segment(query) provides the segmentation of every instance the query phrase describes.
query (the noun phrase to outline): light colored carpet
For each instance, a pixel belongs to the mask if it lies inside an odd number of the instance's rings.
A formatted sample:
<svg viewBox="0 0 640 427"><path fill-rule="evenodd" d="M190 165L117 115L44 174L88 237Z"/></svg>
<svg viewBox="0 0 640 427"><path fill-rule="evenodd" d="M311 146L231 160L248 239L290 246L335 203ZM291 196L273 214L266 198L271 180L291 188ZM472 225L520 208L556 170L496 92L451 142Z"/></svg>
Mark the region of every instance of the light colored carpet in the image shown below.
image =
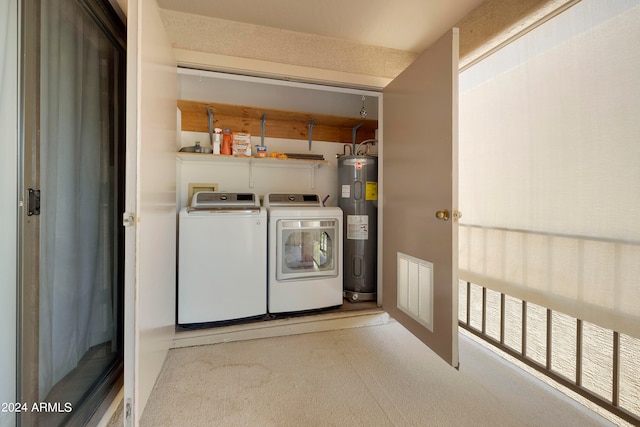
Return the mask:
<svg viewBox="0 0 640 427"><path fill-rule="evenodd" d="M460 371L451 368L395 321L384 325L171 350L141 419L141 426L471 426L608 426L612 424L465 337L460 337Z"/></svg>

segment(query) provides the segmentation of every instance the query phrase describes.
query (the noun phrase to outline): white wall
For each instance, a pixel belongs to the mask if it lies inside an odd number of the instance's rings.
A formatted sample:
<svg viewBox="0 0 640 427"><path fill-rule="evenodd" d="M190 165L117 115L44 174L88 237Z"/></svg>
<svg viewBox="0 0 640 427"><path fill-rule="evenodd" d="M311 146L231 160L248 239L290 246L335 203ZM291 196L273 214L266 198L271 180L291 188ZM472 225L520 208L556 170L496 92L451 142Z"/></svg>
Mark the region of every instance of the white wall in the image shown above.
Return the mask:
<svg viewBox="0 0 640 427"><path fill-rule="evenodd" d="M17 91L18 86L17 63L18 59L17 0L0 0L0 28L7 30L0 32L0 96L0 197L3 207L0 211L0 281L0 344L0 403L15 402L16 370L16 291L17 287L16 268L17 202L17 128L18 124ZM7 427L15 425L15 413L0 412L0 426Z"/></svg>

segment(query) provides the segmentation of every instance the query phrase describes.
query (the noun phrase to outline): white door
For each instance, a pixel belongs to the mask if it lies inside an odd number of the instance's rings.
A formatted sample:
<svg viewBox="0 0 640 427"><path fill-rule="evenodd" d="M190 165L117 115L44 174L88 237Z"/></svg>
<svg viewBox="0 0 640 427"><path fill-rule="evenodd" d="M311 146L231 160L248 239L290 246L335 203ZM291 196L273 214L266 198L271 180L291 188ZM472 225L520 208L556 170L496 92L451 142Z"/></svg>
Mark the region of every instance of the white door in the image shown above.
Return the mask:
<svg viewBox="0 0 640 427"><path fill-rule="evenodd" d="M175 330L176 188L175 156L176 146L177 68L159 13L155 0L128 0L127 49L127 112L126 217L131 216L132 222L126 227L125 240L125 425L137 425L173 339Z"/></svg>
<svg viewBox="0 0 640 427"><path fill-rule="evenodd" d="M383 133L384 149L382 157L383 227L383 308L451 365L458 367L457 294L457 188L458 85L458 30L454 28L425 51L418 59L383 90Z"/></svg>

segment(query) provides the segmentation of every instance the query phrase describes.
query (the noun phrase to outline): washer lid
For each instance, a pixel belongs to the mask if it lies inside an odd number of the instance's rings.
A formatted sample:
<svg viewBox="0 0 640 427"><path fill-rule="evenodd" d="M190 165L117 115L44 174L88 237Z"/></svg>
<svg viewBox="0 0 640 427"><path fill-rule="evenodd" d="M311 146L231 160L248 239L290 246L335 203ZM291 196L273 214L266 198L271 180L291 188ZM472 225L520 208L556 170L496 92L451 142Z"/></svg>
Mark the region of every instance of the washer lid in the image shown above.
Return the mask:
<svg viewBox="0 0 640 427"><path fill-rule="evenodd" d="M192 199L191 208L199 208L201 209L223 207L223 208L242 207L259 207L260 205L259 199L255 193L239 193L217 192L206 191L204 192L198 192L194 194Z"/></svg>
<svg viewBox="0 0 640 427"><path fill-rule="evenodd" d="M274 193L270 193L264 196L264 207L277 207L281 206L288 207L312 206L313 207L322 206L322 203L318 194L306 194Z"/></svg>

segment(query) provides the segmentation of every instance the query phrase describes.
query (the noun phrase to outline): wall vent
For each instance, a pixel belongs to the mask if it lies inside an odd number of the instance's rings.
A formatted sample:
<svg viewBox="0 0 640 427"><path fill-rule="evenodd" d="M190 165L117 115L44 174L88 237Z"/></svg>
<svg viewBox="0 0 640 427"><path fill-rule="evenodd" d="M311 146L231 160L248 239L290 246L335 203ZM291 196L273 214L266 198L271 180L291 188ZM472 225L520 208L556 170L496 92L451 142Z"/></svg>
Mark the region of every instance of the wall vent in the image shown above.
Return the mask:
<svg viewBox="0 0 640 427"><path fill-rule="evenodd" d="M398 252L397 255L397 305L399 309L424 326L433 332L433 264L429 262Z"/></svg>

